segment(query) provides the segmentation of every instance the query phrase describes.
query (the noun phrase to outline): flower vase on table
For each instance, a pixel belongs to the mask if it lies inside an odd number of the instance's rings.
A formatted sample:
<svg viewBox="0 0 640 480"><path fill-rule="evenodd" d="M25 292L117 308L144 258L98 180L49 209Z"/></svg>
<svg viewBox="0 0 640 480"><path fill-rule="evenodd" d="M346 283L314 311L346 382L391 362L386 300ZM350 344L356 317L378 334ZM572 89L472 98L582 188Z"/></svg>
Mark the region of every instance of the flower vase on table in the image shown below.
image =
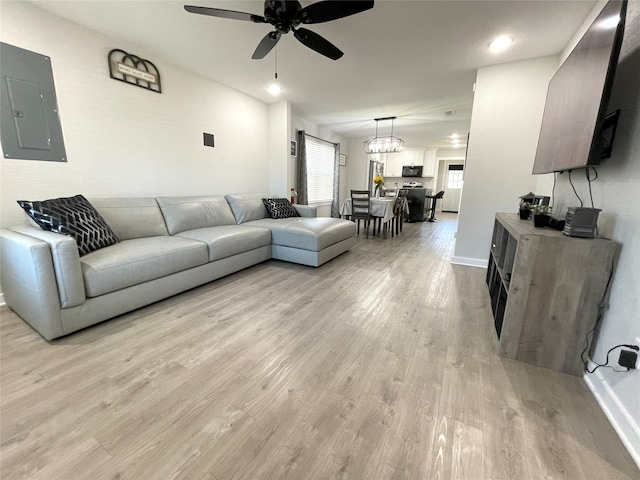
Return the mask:
<svg viewBox="0 0 640 480"><path fill-rule="evenodd" d="M384 179L382 176L378 175L373 179L373 181L376 185L375 190L375 197L379 199L381 195L381 191L384 185Z"/></svg>

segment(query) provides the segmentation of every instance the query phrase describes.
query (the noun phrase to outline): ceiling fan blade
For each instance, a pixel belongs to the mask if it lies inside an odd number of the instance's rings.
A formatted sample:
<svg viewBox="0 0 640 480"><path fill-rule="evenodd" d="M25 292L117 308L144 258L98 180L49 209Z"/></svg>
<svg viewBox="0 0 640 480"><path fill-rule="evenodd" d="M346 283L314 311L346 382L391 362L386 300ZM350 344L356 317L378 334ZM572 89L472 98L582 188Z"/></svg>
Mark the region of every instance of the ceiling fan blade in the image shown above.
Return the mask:
<svg viewBox="0 0 640 480"><path fill-rule="evenodd" d="M257 23L267 23L267 20L263 16L248 13L214 8L186 5L183 7L187 12L192 13L236 20L251 21Z"/></svg>
<svg viewBox="0 0 640 480"><path fill-rule="evenodd" d="M323 37L305 28L300 28L294 31L294 37L306 46L323 55L333 60L337 60L343 56L343 52Z"/></svg>
<svg viewBox="0 0 640 480"><path fill-rule="evenodd" d="M282 34L278 31L273 31L275 32L271 32L264 37L258 45L253 54L251 59L261 59L265 57L275 46L278 42Z"/></svg>
<svg viewBox="0 0 640 480"><path fill-rule="evenodd" d="M300 10L297 16L303 24L313 24L327 22L366 11L374 7L374 1L344 1L324 0L310 5Z"/></svg>

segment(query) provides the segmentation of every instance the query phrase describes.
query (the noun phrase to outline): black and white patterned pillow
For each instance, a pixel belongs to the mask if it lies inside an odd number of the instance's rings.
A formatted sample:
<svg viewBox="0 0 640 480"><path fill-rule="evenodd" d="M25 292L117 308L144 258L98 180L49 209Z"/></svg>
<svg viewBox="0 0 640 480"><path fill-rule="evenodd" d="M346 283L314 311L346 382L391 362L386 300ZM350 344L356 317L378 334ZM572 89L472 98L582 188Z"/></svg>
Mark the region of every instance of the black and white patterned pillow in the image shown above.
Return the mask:
<svg viewBox="0 0 640 480"><path fill-rule="evenodd" d="M83 195L39 201L25 201L21 200L17 202L34 221L44 230L71 236L76 240L80 255L84 255L99 249L119 242L117 237L101 216Z"/></svg>
<svg viewBox="0 0 640 480"><path fill-rule="evenodd" d="M295 217L300 217L300 216L295 208L288 199L284 198L261 198L264 204L271 217L272 218L277 219Z"/></svg>

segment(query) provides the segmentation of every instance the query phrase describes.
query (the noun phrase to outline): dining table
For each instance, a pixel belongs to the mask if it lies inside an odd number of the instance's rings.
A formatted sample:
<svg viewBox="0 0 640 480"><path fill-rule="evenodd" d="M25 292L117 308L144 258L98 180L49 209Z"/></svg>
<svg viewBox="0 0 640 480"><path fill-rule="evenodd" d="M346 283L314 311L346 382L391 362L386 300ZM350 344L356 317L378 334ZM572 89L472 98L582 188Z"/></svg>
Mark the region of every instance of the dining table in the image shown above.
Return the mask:
<svg viewBox="0 0 640 480"><path fill-rule="evenodd" d="M374 216L374 236L375 234L375 219L379 219L382 223L383 227L383 238L387 239L388 233L388 226L393 219L395 214L394 209L396 198L394 197L382 197L378 198L370 198L370 213L373 218ZM350 217L352 213L352 198L346 198L340 210L340 215L343 217Z"/></svg>

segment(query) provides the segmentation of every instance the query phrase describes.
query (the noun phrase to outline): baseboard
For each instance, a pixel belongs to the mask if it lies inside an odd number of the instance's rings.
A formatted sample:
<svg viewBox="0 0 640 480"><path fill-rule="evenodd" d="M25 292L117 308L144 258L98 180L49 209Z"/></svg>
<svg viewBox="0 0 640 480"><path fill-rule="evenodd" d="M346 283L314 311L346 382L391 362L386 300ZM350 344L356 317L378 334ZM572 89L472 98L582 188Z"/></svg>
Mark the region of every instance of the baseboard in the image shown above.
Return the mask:
<svg viewBox="0 0 640 480"><path fill-rule="evenodd" d="M450 263L454 264L474 267L487 268L488 264L488 260L473 258L453 256Z"/></svg>
<svg viewBox="0 0 640 480"><path fill-rule="evenodd" d="M614 392L603 377L598 371L593 374L589 374L585 373L583 377L585 382L591 391L624 445L640 470L640 428L629 414L626 409L620 402Z"/></svg>

